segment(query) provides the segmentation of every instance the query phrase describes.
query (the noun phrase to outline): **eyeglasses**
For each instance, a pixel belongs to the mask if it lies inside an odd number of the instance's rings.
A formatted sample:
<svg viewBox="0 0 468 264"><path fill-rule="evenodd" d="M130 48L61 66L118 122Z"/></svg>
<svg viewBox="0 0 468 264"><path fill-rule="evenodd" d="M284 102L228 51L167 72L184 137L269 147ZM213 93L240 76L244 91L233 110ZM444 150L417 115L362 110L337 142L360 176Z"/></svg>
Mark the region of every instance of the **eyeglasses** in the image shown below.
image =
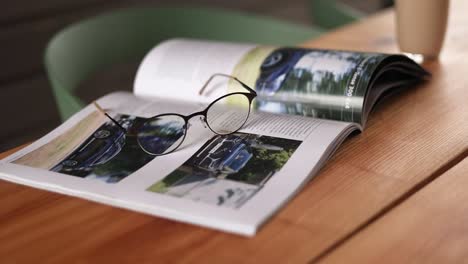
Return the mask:
<svg viewBox="0 0 468 264"><path fill-rule="evenodd" d="M204 124L213 132L218 135L228 135L236 132L243 127L248 119L252 102L257 95L253 89L233 76L218 73L211 76L202 87L199 92L201 96L205 90L209 90L209 86L215 78L229 80L233 81L238 86L248 91L246 92L233 92L222 96L211 102L203 111L195 112L187 116L176 113L170 113L160 114L147 119L137 127L136 131L138 144L143 150L149 154L158 156L168 154L179 148L186 136L189 125L189 120L198 115ZM126 132L128 131L107 113L94 101L96 108L110 119L114 123Z"/></svg>

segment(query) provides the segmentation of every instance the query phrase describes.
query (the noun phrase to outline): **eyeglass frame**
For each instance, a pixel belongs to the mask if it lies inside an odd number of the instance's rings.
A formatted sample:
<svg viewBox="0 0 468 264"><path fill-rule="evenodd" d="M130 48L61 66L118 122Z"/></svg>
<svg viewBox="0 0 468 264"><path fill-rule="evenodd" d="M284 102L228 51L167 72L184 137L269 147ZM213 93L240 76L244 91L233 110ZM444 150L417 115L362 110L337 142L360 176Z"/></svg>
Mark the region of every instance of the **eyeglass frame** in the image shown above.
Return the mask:
<svg viewBox="0 0 468 264"><path fill-rule="evenodd" d="M210 130L217 135L223 136L232 134L238 131L243 128L248 119L250 115L250 110L252 102L257 96L257 92L246 84L238 79L237 77L226 74L220 73L215 73L208 79L199 91L198 95L202 95L205 90L210 82L216 77L220 76L229 78L229 79L237 81L244 88L249 92L234 92L226 94L212 101L204 110L192 113L188 115L184 115L177 113L165 113L156 115L151 117L147 119L136 127L135 130L139 131L146 123L159 117L166 116L177 116L182 118L185 122L183 127L184 131L183 137L178 146L177 146L172 150L168 152L160 154L152 153L148 151L142 146L137 135L137 140L138 144L142 150L149 154L153 156L163 156L172 153L180 147L185 139L189 126L189 120L197 116L202 116L201 120L205 123ZM229 96L235 95L240 94L246 96L249 101L248 114L241 126L237 130L224 134L219 133L212 129L209 124L207 120L207 115L209 108L219 101ZM107 113L95 100L93 103L97 109L107 117L115 124L120 128L126 133L129 131Z"/></svg>

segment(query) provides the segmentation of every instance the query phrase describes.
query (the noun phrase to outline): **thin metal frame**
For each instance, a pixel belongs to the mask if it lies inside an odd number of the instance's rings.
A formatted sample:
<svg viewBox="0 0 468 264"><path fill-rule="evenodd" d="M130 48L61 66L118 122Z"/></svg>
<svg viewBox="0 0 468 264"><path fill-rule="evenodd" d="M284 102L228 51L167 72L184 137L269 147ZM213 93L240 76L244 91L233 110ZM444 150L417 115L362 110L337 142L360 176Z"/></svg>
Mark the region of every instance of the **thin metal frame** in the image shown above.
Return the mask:
<svg viewBox="0 0 468 264"><path fill-rule="evenodd" d="M173 152L179 148L182 144L186 137L189 126L189 120L197 116L201 116L203 121L212 132L218 135L227 135L232 134L240 130L244 126L250 115L250 110L252 102L257 95L256 91L241 81L237 78L233 76L221 73L215 73L204 84L199 91L199 95L202 95L208 85L214 78L219 76L228 78L237 81L244 88L249 92L237 92L229 93L218 98L210 103L205 109L201 111L195 112L189 115L184 115L176 113L167 113L156 115L147 119L147 120L139 125L136 129L137 131L141 129L144 125L152 120L165 116L176 116L181 117L184 121L184 132L183 137L179 144L175 148L168 152L161 154L156 154L148 151L144 148L140 142L139 138L137 136L137 141L141 149L147 153L154 156L161 156L169 154ZM217 102L229 96L236 95L238 94L246 96L249 101L249 112L244 122L238 129L234 131L229 133L223 134L217 132L211 128L207 119L207 114L209 109ZM128 131L108 114L95 102L93 102L97 109L106 116L114 123L126 132Z"/></svg>

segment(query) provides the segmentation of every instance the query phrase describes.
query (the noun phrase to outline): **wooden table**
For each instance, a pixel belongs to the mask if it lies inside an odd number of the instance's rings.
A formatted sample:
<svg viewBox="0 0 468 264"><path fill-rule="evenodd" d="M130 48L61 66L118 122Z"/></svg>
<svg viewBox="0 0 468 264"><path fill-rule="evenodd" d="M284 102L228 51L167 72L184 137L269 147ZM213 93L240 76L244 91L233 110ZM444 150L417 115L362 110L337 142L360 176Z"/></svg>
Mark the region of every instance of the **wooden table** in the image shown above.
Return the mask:
<svg viewBox="0 0 468 264"><path fill-rule="evenodd" d="M349 139L315 179L311 182L251 239L110 207L83 200L0 181L0 258L2 263L47 261L60 263L77 262L102 262L161 263L170 262L257 263L313 262L324 263L375 262L405 263L409 260L425 263L465 262L468 258L468 73L468 17L465 13L468 8L466 1L452 1L448 35L440 61L424 64L433 74L432 81L409 90L385 102L372 114L365 132ZM390 52L397 51L394 35L393 11L389 10L338 30L303 45L313 47Z"/></svg>

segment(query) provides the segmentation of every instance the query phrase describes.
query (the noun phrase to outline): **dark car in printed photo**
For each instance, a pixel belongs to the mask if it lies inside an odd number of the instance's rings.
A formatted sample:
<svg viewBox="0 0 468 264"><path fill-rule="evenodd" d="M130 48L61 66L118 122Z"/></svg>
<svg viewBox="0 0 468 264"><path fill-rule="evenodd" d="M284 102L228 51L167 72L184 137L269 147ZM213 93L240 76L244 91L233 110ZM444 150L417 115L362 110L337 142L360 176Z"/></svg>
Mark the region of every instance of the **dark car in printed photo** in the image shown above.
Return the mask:
<svg viewBox="0 0 468 264"><path fill-rule="evenodd" d="M293 69L296 64L307 52L306 50L287 48L282 48L274 51L265 59L260 67L260 75L256 82L256 91L264 95L273 95L281 88L284 81L289 72Z"/></svg>
<svg viewBox="0 0 468 264"><path fill-rule="evenodd" d="M239 172L253 156L252 151L248 143L245 139L236 135L229 135L222 137L217 137L211 142L203 148L193 160L192 162L197 168L217 174L231 174Z"/></svg>
<svg viewBox="0 0 468 264"><path fill-rule="evenodd" d="M75 176L82 177L86 177L92 170L92 169L98 165L106 163L120 153L125 143L126 135L125 137L126 132L114 124L108 122L102 126L90 137L76 150L58 164L51 169L53 171L64 173ZM122 127L127 128L132 124L132 120L124 120L120 120Z"/></svg>

